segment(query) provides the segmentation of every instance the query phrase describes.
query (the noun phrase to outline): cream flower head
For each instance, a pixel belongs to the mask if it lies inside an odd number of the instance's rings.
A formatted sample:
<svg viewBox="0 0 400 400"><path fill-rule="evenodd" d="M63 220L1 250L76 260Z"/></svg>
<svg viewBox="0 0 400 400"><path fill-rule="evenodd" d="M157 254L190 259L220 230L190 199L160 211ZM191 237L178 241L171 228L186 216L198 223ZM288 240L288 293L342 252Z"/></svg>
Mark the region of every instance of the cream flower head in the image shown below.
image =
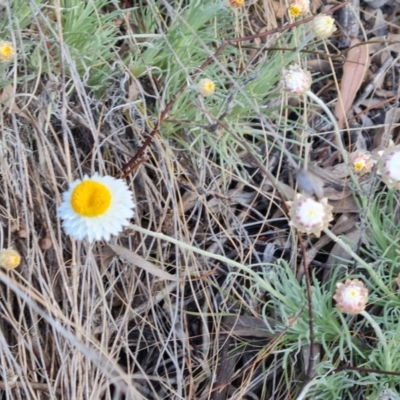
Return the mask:
<svg viewBox="0 0 400 400"><path fill-rule="evenodd" d="M71 183L67 192L63 193L63 201L58 210L65 232L78 240L83 240L86 236L90 242L103 239L109 240L110 236L118 234L134 215L133 209L135 205L132 199L132 193L128 188L125 181L108 176L101 177L96 173L91 177L85 176L83 180L79 179Z"/></svg>
<svg viewBox="0 0 400 400"><path fill-rule="evenodd" d="M20 253L15 250L11 248L9 248L2 251L1 250L0 257L0 266L4 268L4 269L11 270L17 268L20 264L21 260L21 256Z"/></svg>
<svg viewBox="0 0 400 400"><path fill-rule="evenodd" d="M382 177L382 179L389 189L395 188L396 189L400 189L400 146L391 146L384 151L378 153L380 156L378 164L378 172Z"/></svg>
<svg viewBox="0 0 400 400"><path fill-rule="evenodd" d="M283 83L285 90L295 95L299 96L306 93L310 88L312 82L311 75L308 71L302 70L299 66L295 65L289 67L289 70L283 70Z"/></svg>
<svg viewBox="0 0 400 400"><path fill-rule="evenodd" d="M367 173L371 172L372 169L374 164L370 153L365 151L356 151L350 155L350 163L353 170L357 175L361 176Z"/></svg>
<svg viewBox="0 0 400 400"><path fill-rule="evenodd" d="M336 290L333 299L337 302L336 307L343 313L355 315L361 313L365 308L368 301L368 289L365 287L363 282L357 279L350 280L348 279L343 283L336 283Z"/></svg>
<svg viewBox="0 0 400 400"><path fill-rule="evenodd" d="M331 16L325 15L318 15L313 19L312 24L312 29L317 39L326 39L330 37L336 30L335 21Z"/></svg>
<svg viewBox="0 0 400 400"><path fill-rule="evenodd" d="M203 78L205 79L201 79L198 84L198 90L201 96L206 97L213 95L215 91L215 82L207 78Z"/></svg>
<svg viewBox="0 0 400 400"><path fill-rule="evenodd" d="M310 0L292 0L289 7L288 11L290 16L293 18L297 18L306 14L309 13L310 9Z"/></svg>
<svg viewBox="0 0 400 400"><path fill-rule="evenodd" d="M320 236L322 230L328 227L329 223L333 218L333 216L331 212L333 207L328 204L328 199L324 198L317 201L310 197L297 193L296 198L293 202L288 202L290 209L289 213L290 219L289 225L294 227L303 233L312 234L318 237Z"/></svg>
<svg viewBox="0 0 400 400"><path fill-rule="evenodd" d="M14 57L14 48L11 42L7 41L0 41L0 62L7 62L13 59Z"/></svg>

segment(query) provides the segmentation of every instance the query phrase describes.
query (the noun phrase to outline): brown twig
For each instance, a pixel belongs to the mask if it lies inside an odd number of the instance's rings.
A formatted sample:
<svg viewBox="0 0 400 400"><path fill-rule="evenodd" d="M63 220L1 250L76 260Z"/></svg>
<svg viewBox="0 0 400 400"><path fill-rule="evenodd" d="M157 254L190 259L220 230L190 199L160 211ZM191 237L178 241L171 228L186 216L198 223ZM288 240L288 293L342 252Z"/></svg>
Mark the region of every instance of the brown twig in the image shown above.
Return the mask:
<svg viewBox="0 0 400 400"><path fill-rule="evenodd" d="M227 46L233 44L252 40L283 32L298 26L309 22L315 18L315 16L311 16L296 22L275 28L268 31L252 35L235 38L223 41L215 53L208 57L206 60L191 77L194 78L219 57ZM138 151L121 169L121 177L124 178L130 174L138 160L142 155L160 129L162 122L167 118L168 114L178 98L188 86L187 81L177 91L161 113L154 128ZM346 2L339 4L326 12L324 14L328 15L333 13L348 4L352 0L347 0Z"/></svg>

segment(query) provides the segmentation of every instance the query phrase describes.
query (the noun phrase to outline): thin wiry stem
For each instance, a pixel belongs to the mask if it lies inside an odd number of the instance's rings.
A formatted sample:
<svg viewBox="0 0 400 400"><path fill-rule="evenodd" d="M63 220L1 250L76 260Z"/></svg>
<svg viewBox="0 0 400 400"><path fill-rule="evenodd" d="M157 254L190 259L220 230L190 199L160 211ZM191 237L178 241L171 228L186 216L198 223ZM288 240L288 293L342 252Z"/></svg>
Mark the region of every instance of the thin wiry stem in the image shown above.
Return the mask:
<svg viewBox="0 0 400 400"><path fill-rule="evenodd" d="M388 288L380 278L371 265L364 261L361 257L356 254L350 246L337 236L331 231L326 228L322 231L328 236L344 250L353 257L353 259L366 269L374 281L385 294L391 299L396 300L397 296L395 296L393 292Z"/></svg>

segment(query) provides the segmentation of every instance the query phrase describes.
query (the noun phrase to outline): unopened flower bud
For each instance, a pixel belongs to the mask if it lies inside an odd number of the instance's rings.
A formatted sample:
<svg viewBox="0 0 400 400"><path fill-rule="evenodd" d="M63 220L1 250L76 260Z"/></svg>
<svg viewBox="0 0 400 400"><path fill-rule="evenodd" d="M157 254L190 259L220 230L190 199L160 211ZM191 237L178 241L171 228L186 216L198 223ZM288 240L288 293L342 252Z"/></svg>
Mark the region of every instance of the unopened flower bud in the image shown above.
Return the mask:
<svg viewBox="0 0 400 400"><path fill-rule="evenodd" d="M336 30L335 21L331 16L325 15L318 15L313 19L312 24L312 29L317 39L326 39L330 37Z"/></svg>
<svg viewBox="0 0 400 400"><path fill-rule="evenodd" d="M203 78L205 79L201 79L198 84L198 90L201 96L206 97L213 95L215 91L215 83L211 80L207 78Z"/></svg>
<svg viewBox="0 0 400 400"><path fill-rule="evenodd" d="M21 259L21 255L15 250L11 248L10 248L3 250L0 254L0 266L8 270L11 270L16 268L20 265Z"/></svg>
<svg viewBox="0 0 400 400"><path fill-rule="evenodd" d="M310 88L312 82L311 78L311 74L307 71L302 70L299 66L291 66L288 70L284 70L283 80L283 84L286 90L291 93L295 95L299 96L306 93Z"/></svg>
<svg viewBox="0 0 400 400"><path fill-rule="evenodd" d="M11 42L5 41L0 41L0 62L7 62L13 59L14 57L14 48Z"/></svg>
<svg viewBox="0 0 400 400"><path fill-rule="evenodd" d="M367 173L371 172L374 163L372 159L371 154L365 151L357 151L353 153L352 153L350 157L350 163L352 168L357 175L361 176Z"/></svg>

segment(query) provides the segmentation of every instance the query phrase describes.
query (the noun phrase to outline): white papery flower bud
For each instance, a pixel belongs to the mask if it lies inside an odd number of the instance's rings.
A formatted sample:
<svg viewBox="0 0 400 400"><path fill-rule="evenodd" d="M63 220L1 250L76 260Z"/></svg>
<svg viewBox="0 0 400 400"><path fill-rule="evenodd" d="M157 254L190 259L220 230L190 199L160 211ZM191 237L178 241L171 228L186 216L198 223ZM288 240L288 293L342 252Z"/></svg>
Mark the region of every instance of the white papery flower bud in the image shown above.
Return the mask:
<svg viewBox="0 0 400 400"><path fill-rule="evenodd" d="M337 302L336 307L343 313L355 315L361 313L365 308L368 301L368 289L365 287L363 282L357 279L350 280L348 278L345 283L336 283L336 290L333 299Z"/></svg>
<svg viewBox="0 0 400 400"><path fill-rule="evenodd" d="M370 153L365 151L355 151L357 152L352 153L350 157L350 163L352 168L357 175L361 176L367 173L371 172L372 169L374 164L374 161L373 161Z"/></svg>
<svg viewBox="0 0 400 400"><path fill-rule="evenodd" d="M306 93L310 88L312 82L311 75L308 71L305 71L296 65L289 67L289 70L283 70L283 84L286 90L291 93L295 95L299 96Z"/></svg>
<svg viewBox="0 0 400 400"><path fill-rule="evenodd" d="M392 146L384 151L379 152L380 158L378 164L378 172L382 177L382 179L390 189L394 188L396 189L400 189L400 146Z"/></svg>
<svg viewBox="0 0 400 400"><path fill-rule="evenodd" d="M201 96L206 97L213 95L215 91L215 82L207 78L203 78L205 79L201 79L198 84L198 90Z"/></svg>
<svg viewBox="0 0 400 400"><path fill-rule="evenodd" d="M303 195L297 194L296 199L292 202L288 202L290 209L289 213L290 219L289 225L293 226L301 232L309 234L313 234L318 237L320 236L322 230L329 226L329 222L333 219L332 210L333 207L328 204L328 199L324 198L317 201L313 198Z"/></svg>
<svg viewBox="0 0 400 400"><path fill-rule="evenodd" d="M317 39L326 39L330 37L336 30L335 21L331 16L325 15L318 15L313 19L312 24L312 29Z"/></svg>

